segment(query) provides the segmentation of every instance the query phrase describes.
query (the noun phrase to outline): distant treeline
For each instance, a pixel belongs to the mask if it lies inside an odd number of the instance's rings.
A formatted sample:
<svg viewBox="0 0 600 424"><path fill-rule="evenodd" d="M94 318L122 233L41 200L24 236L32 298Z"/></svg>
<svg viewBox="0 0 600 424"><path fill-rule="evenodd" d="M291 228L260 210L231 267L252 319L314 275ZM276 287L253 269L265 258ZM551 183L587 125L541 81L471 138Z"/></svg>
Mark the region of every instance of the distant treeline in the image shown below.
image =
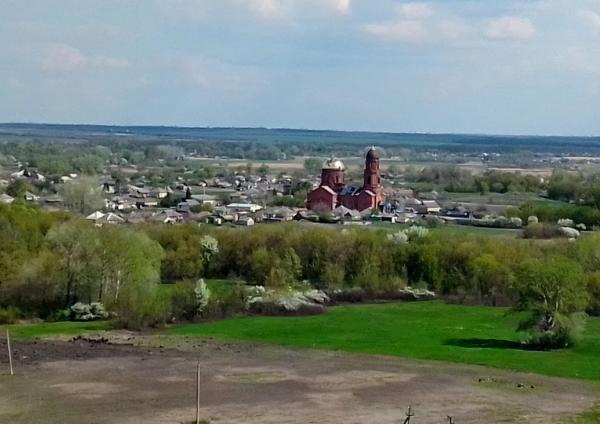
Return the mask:
<svg viewBox="0 0 600 424"><path fill-rule="evenodd" d="M253 143L275 146L283 153L294 154L286 149L296 145L303 154L316 155L320 152L331 154L333 150L340 153L346 148L356 153L356 145L361 147L375 145L390 149L407 148L415 150L436 150L459 153L481 153L486 152L513 153L523 151L525 146L528 151L546 154L552 152L558 154L584 152L600 152L600 137L515 136L502 136L447 134L426 134L305 130L291 129L241 128L196 128L149 126L123 126L19 124L0 124L0 132L5 138L10 136L36 138L46 140L70 140L74 142L103 142L109 141L117 143L141 141L163 143L176 143L185 147L187 144L198 145L206 142L222 146L222 142L237 143L242 150ZM261 157L244 157L248 159L270 159L269 155Z"/></svg>

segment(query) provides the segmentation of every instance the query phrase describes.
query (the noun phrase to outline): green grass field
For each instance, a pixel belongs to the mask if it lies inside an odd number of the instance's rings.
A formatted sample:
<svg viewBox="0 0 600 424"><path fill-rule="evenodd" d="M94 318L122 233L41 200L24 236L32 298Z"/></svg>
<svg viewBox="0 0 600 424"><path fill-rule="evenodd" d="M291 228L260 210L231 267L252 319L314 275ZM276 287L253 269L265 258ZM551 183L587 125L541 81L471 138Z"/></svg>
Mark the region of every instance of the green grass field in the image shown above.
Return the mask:
<svg viewBox="0 0 600 424"><path fill-rule="evenodd" d="M95 321L91 322L62 322L27 325L12 325L9 327L11 336L19 338L34 338L44 336L55 336L60 335L73 336L94 333L112 329L111 323L106 321ZM6 326L1 328L2 334L5 334Z"/></svg>
<svg viewBox="0 0 600 424"><path fill-rule="evenodd" d="M553 352L537 352L522 350L520 344L522 335L516 332L517 316L502 308L449 305L437 301L398 304L358 305L330 308L327 314L318 316L286 318L256 317L235 318L212 323L183 325L164 330L164 334L184 336L211 337L224 340L262 342L296 347L315 348L369 354L378 354L470 364L486 365L546 375L600 381L600 318L589 318L585 331L578 345L572 349ZM10 326L11 335L16 338L31 338L52 335L73 335L93 333L111 329L109 322L69 323Z"/></svg>
<svg viewBox="0 0 600 424"><path fill-rule="evenodd" d="M344 306L330 309L326 315L296 318L272 318L254 317L236 318L208 324L184 325L167 330L168 334L219 338L229 340L263 342L297 347L318 348L370 354L379 354L471 364L487 365L547 375L600 381L600 319L590 318L584 334L578 346L570 350L554 352L533 352L520 349L520 335L515 331L518 317L501 308L449 305L439 302Z"/></svg>

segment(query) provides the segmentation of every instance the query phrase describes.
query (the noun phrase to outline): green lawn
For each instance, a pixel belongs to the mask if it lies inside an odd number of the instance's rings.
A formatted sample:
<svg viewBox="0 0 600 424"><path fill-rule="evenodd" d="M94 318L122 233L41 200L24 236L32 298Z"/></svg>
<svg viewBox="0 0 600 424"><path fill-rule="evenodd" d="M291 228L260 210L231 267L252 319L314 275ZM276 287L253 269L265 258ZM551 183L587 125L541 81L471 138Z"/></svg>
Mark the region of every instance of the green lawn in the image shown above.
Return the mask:
<svg viewBox="0 0 600 424"><path fill-rule="evenodd" d="M294 318L272 318L254 317L236 318L208 324L184 325L167 330L168 334L209 337L238 341L250 341L271 343L299 347L317 348L362 353L391 355L404 357L493 366L548 375L600 381L600 319L590 318L580 345L571 350L556 352L536 352L521 350L519 345L520 335L515 332L517 317L506 313L507 309L450 305L439 302L345 306L330 309L326 315Z"/></svg>
<svg viewBox="0 0 600 424"><path fill-rule="evenodd" d="M91 322L64 322L24 325L19 325L9 326L10 333L12 337L23 338L34 338L43 336L64 335L73 335L73 336L98 332L108 330L112 328L111 322L103 321L95 321ZM2 327L0 331L5 335L6 327Z"/></svg>
<svg viewBox="0 0 600 424"><path fill-rule="evenodd" d="M396 304L358 305L331 308L326 315L290 318L250 317L229 319L213 323L182 325L165 330L165 334L187 336L212 337L225 340L263 342L298 347L327 349L361 353L390 355L411 358L426 359L493 366L547 375L600 381L600 318L590 318L580 343L573 349L555 352L533 352L520 349L520 336L515 330L518 317L501 308L449 305L437 301ZM10 326L11 335L16 338L30 338L52 335L75 335L99 332L111 329L110 322L77 323L71 322L45 324Z"/></svg>

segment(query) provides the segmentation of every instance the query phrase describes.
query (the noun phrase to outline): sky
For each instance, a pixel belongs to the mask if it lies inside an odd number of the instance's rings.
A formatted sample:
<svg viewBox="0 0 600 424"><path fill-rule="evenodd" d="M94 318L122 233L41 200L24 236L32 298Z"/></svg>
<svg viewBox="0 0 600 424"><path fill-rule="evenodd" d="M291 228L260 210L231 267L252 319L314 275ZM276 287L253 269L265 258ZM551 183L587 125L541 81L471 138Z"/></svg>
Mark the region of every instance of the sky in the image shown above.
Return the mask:
<svg viewBox="0 0 600 424"><path fill-rule="evenodd" d="M0 122L27 122L132 125L295 128L399 132L564 135L600 135L600 0L438 0L426 2L383 0L0 0Z"/></svg>

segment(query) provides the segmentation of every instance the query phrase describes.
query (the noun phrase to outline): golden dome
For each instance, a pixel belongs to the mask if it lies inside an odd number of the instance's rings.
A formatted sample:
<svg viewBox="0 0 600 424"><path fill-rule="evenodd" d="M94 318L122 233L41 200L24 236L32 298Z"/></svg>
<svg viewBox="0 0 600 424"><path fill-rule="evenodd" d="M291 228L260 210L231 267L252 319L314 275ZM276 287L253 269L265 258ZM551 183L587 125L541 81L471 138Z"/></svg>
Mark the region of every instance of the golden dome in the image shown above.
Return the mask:
<svg viewBox="0 0 600 424"><path fill-rule="evenodd" d="M345 170L345 168L344 164L341 160L333 158L331 158L324 163L323 168L324 169Z"/></svg>

